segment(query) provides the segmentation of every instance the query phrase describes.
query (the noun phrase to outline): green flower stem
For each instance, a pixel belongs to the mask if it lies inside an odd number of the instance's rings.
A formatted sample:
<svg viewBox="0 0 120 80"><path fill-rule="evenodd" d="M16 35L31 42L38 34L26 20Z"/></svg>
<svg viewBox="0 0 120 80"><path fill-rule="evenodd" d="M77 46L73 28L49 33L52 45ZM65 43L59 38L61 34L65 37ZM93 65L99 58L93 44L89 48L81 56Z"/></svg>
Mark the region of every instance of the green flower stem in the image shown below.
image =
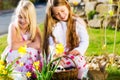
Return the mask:
<svg viewBox="0 0 120 80"><path fill-rule="evenodd" d="M116 3L118 4L117 14L117 18L115 27L115 31L114 40L113 53L115 53L116 43L116 35L118 23L119 18L119 14L120 10L119 12L120 8L120 0Z"/></svg>

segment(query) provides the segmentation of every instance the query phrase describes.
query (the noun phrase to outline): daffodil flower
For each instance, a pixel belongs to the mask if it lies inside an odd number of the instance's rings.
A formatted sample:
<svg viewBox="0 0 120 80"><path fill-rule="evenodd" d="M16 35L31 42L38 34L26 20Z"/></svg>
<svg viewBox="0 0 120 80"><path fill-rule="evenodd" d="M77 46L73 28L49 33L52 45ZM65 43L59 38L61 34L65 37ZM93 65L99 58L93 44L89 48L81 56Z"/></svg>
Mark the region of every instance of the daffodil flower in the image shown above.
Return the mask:
<svg viewBox="0 0 120 80"><path fill-rule="evenodd" d="M5 62L6 58L6 56L4 60L1 59L0 62L0 75L1 77L2 75L2 80L13 80L10 76L10 74L12 74L14 69L13 65L18 61L19 57L15 59L15 60L10 63L12 64L6 64L6 60ZM0 76L0 80L1 80L1 78Z"/></svg>
<svg viewBox="0 0 120 80"><path fill-rule="evenodd" d="M106 45L105 43L102 47L102 50L106 50Z"/></svg>
<svg viewBox="0 0 120 80"><path fill-rule="evenodd" d="M110 60L110 64L113 64L114 60L115 59L111 57Z"/></svg>
<svg viewBox="0 0 120 80"><path fill-rule="evenodd" d="M29 79L31 76L31 72L27 72L26 75Z"/></svg>
<svg viewBox="0 0 120 80"><path fill-rule="evenodd" d="M3 70L3 74L6 75L7 73L7 71L5 70Z"/></svg>
<svg viewBox="0 0 120 80"><path fill-rule="evenodd" d="M5 69L5 65L0 65L0 71L4 70Z"/></svg>
<svg viewBox="0 0 120 80"><path fill-rule="evenodd" d="M2 60L0 60L0 64L2 64L3 66L4 62L3 60Z"/></svg>
<svg viewBox="0 0 120 80"><path fill-rule="evenodd" d="M20 63L21 68L24 64L23 62L20 62Z"/></svg>
<svg viewBox="0 0 120 80"><path fill-rule="evenodd" d="M56 44L56 54L62 54L64 51L64 46L61 44Z"/></svg>
<svg viewBox="0 0 120 80"><path fill-rule="evenodd" d="M79 2L75 1L72 3L76 6L79 4L77 3Z"/></svg>
<svg viewBox="0 0 120 80"><path fill-rule="evenodd" d="M27 51L26 50L27 46L25 45L26 46L22 46L18 49L18 53L22 55L26 54Z"/></svg>
<svg viewBox="0 0 120 80"><path fill-rule="evenodd" d="M51 60L51 59L50 57L50 62L47 62L46 58L46 54L44 52L43 59L43 65L41 70L38 70L40 67L41 69L40 64L41 64L40 61L37 61L33 63L33 71L35 72L37 80L51 80L52 76L57 68L58 64L60 63L61 57ZM51 69L51 64L55 62L56 61L57 61L56 65L52 68Z"/></svg>
<svg viewBox="0 0 120 80"><path fill-rule="evenodd" d="M33 63L32 68L36 75L37 79L38 80L51 80L53 74L57 68L58 64L60 63L61 57L59 57L54 59L53 60L51 56L53 55L51 55L50 56L48 60L50 61L48 62L46 58L46 53L44 53L43 56L43 67L42 65L41 67L42 63L41 64L39 60L34 62ZM53 52L55 52L55 54L59 54L58 55L63 53L64 51L64 46L61 44L56 44L54 48L50 46L50 51L52 48L53 51L51 51L50 55ZM51 66L55 61L56 63L56 65L55 66L51 68ZM28 74L27 76L29 77Z"/></svg>
<svg viewBox="0 0 120 80"><path fill-rule="evenodd" d="M113 10L109 10L108 13L110 16L113 16L114 14Z"/></svg>
<svg viewBox="0 0 120 80"><path fill-rule="evenodd" d="M111 4L113 3L113 0L111 0L107 1Z"/></svg>
<svg viewBox="0 0 120 80"><path fill-rule="evenodd" d="M34 68L37 70L39 69L40 61L37 61L33 63Z"/></svg>

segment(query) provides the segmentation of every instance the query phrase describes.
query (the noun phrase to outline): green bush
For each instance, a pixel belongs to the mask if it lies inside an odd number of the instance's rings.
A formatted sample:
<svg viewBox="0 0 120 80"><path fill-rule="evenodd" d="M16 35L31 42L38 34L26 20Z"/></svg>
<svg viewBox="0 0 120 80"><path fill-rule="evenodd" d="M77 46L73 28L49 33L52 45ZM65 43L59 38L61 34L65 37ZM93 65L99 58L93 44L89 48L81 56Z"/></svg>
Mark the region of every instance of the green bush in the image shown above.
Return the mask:
<svg viewBox="0 0 120 80"><path fill-rule="evenodd" d="M96 12L97 11L93 10L89 12L88 15L88 20L94 19L93 18L96 13Z"/></svg>

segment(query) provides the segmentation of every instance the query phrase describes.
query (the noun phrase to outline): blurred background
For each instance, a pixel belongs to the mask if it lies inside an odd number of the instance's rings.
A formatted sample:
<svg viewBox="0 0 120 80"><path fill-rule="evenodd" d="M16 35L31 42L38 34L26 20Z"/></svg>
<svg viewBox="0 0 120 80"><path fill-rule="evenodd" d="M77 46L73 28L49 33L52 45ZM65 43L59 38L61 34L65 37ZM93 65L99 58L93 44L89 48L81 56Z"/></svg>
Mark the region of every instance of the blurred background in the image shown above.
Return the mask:
<svg viewBox="0 0 120 80"><path fill-rule="evenodd" d="M20 0L0 0L0 10L3 10L12 9L17 6L17 5ZM35 5L46 2L46 0L29 0L32 1Z"/></svg>
<svg viewBox="0 0 120 80"><path fill-rule="evenodd" d="M2 35L7 34L8 30L8 27L10 23L12 15L14 10L18 4L18 2L21 0L0 0L0 36L4 36ZM37 20L38 24L42 23L44 20L45 12L46 0L29 0L32 1L35 6L37 15Z"/></svg>

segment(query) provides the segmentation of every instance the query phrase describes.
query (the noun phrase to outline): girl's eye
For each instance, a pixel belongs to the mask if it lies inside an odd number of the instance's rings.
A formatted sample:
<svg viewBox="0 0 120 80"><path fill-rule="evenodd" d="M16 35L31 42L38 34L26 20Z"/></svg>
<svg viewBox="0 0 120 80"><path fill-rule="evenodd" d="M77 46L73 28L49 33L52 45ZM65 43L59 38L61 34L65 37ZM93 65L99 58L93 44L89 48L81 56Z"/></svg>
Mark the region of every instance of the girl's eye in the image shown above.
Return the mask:
<svg viewBox="0 0 120 80"><path fill-rule="evenodd" d="M26 19L26 17L23 18Z"/></svg>
<svg viewBox="0 0 120 80"><path fill-rule="evenodd" d="M54 14L56 15L60 14L58 13L58 12Z"/></svg>
<svg viewBox="0 0 120 80"><path fill-rule="evenodd" d="M26 19L26 16L18 15L18 18L22 19Z"/></svg>
<svg viewBox="0 0 120 80"><path fill-rule="evenodd" d="M61 12L64 12L64 10L61 10Z"/></svg>
<svg viewBox="0 0 120 80"><path fill-rule="evenodd" d="M18 18L22 19L22 17L23 16L19 15Z"/></svg>

